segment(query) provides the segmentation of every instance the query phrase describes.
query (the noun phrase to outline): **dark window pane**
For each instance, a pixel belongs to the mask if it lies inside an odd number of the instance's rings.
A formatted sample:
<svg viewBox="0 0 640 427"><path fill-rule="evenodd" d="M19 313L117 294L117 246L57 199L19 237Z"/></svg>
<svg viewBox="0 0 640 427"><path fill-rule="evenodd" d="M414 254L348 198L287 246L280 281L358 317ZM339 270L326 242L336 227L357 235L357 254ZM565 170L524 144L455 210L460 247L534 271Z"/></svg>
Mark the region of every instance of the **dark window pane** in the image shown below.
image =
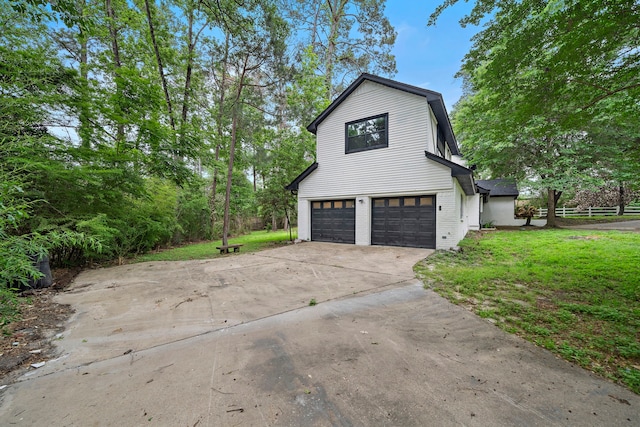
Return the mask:
<svg viewBox="0 0 640 427"><path fill-rule="evenodd" d="M387 136L387 114L380 116L366 119L356 122L346 124L347 143L346 150L347 152L364 150L368 149L385 147L388 145Z"/></svg>

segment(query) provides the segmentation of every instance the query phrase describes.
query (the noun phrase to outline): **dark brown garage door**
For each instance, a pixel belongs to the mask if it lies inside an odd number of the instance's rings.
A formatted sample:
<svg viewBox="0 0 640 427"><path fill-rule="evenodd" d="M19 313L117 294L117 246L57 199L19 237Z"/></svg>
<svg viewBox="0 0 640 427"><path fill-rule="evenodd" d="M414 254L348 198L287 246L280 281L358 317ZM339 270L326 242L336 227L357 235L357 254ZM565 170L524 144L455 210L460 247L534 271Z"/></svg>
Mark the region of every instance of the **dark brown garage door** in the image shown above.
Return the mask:
<svg viewBox="0 0 640 427"><path fill-rule="evenodd" d="M311 240L316 241L346 243L355 243L355 199L345 200L317 201L312 202L311 223Z"/></svg>
<svg viewBox="0 0 640 427"><path fill-rule="evenodd" d="M413 196L409 197L398 197L374 199L372 210L372 245L380 245L399 246L429 248L435 248L436 238L436 223L435 196Z"/></svg>

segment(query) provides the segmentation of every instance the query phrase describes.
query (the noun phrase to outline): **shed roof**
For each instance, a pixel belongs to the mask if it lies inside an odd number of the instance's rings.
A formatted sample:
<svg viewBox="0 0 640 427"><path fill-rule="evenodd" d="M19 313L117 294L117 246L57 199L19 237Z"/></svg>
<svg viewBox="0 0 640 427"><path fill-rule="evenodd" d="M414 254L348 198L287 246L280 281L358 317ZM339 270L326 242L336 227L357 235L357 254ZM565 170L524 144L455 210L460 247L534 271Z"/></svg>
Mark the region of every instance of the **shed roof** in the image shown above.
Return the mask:
<svg viewBox="0 0 640 427"><path fill-rule="evenodd" d="M504 196L517 197L519 193L515 180L511 179L507 179L501 178L502 179L484 180L477 180L476 183L477 186L482 189L487 190L490 197L497 197Z"/></svg>
<svg viewBox="0 0 640 427"><path fill-rule="evenodd" d="M322 112L312 123L307 126L307 130L316 135L318 125L336 108L362 83L366 80L399 90L420 96L424 96L431 107L438 122L442 127L443 134L451 152L454 155L460 155L460 153L445 106L442 95L437 92L388 79L366 73L363 73Z"/></svg>

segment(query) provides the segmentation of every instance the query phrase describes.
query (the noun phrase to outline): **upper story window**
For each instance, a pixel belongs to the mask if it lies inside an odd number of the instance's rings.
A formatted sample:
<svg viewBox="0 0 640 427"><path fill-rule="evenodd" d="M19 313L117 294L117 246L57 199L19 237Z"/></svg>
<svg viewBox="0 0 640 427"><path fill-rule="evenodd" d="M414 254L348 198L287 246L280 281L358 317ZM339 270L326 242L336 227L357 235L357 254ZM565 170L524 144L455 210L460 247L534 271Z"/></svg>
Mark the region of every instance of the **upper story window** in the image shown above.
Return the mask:
<svg viewBox="0 0 640 427"><path fill-rule="evenodd" d="M446 157L445 140L444 135L440 126L438 126L437 129L437 147L439 155L444 158Z"/></svg>
<svg viewBox="0 0 640 427"><path fill-rule="evenodd" d="M346 139L345 142L345 153L349 153L379 148L383 148L388 146L388 113L384 114L346 123L345 128Z"/></svg>

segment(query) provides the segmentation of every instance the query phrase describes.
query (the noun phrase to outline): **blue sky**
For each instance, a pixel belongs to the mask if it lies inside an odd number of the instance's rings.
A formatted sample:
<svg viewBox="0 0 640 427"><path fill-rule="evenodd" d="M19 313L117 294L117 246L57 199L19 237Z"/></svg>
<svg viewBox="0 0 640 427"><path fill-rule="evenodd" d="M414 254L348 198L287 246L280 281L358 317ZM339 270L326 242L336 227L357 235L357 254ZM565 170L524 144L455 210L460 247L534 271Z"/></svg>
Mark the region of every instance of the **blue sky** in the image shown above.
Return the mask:
<svg viewBox="0 0 640 427"><path fill-rule="evenodd" d="M453 77L459 69L463 58L471 46L470 38L481 28L461 28L457 21L471 10L472 5L462 1L444 12L439 19L435 27L427 27L428 17L443 0L411 1L387 0L385 14L398 33L393 52L396 58L397 73L392 79L405 83L425 88L442 93L449 113L462 94L462 81Z"/></svg>

